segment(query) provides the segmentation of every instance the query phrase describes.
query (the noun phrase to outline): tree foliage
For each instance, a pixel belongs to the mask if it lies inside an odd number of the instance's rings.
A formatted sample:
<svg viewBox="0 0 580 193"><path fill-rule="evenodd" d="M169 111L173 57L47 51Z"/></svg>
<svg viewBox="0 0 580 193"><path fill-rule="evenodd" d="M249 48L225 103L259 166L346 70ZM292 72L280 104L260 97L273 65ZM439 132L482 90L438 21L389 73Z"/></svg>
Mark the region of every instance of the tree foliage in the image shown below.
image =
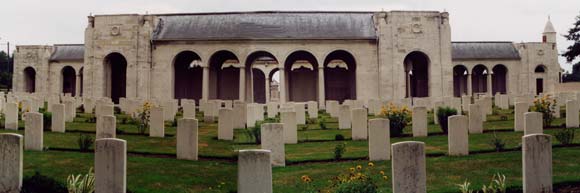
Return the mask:
<svg viewBox="0 0 580 193"><path fill-rule="evenodd" d="M12 73L11 73L13 57L8 56L7 52L1 51L0 52L0 88L11 88L12 82Z"/></svg>
<svg viewBox="0 0 580 193"><path fill-rule="evenodd" d="M578 60L575 59L578 59L580 55L580 15L578 16L577 16L574 23L573 22L573 27L568 30L568 34L564 35L564 37L568 40L573 42L562 55L563 56L565 57L568 63L571 63ZM580 81L580 62L575 62L577 63L573 64L573 69L572 74L569 74L564 77L564 81Z"/></svg>

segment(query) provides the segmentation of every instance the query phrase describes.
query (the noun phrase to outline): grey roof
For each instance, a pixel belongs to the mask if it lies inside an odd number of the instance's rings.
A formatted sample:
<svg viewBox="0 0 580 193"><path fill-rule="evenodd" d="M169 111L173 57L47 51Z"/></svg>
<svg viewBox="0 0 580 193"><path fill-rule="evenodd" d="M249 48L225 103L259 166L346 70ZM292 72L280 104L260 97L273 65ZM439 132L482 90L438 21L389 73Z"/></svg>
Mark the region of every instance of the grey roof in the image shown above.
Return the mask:
<svg viewBox="0 0 580 193"><path fill-rule="evenodd" d="M82 44L62 44L58 45L54 45L54 51L50 57L50 61L63 61L80 60L84 60L84 45Z"/></svg>
<svg viewBox="0 0 580 193"><path fill-rule="evenodd" d="M518 50L514 46L512 42L452 42L452 59L498 59L517 60L521 59Z"/></svg>
<svg viewBox="0 0 580 193"><path fill-rule="evenodd" d="M248 40L271 39L376 39L376 35L373 18L373 13L369 12L236 12L234 13L219 13L199 14L177 15L158 15L160 21L153 35L153 40Z"/></svg>

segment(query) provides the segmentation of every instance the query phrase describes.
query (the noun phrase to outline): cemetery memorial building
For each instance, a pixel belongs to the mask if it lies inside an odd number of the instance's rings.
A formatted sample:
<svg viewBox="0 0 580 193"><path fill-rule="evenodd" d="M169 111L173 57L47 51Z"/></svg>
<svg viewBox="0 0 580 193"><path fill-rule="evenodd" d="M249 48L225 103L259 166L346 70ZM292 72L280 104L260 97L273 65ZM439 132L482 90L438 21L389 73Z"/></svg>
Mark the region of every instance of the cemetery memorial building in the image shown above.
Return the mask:
<svg viewBox="0 0 580 193"><path fill-rule="evenodd" d="M274 102L270 89L274 83L280 91L276 101L285 102L317 101L323 109L326 100L402 100L410 98L428 101L440 100L446 97L505 94L511 97L553 92L559 81L560 68L556 43L556 33L550 21L546 24L540 42L452 42L448 12L422 11L355 12L274 12L244 12L140 15L132 14L88 16L84 44L47 46L29 45L17 46L13 76L14 92L36 93L40 96L53 96L65 93L79 97L109 97L117 104L120 98L151 99L239 100L258 103Z"/></svg>

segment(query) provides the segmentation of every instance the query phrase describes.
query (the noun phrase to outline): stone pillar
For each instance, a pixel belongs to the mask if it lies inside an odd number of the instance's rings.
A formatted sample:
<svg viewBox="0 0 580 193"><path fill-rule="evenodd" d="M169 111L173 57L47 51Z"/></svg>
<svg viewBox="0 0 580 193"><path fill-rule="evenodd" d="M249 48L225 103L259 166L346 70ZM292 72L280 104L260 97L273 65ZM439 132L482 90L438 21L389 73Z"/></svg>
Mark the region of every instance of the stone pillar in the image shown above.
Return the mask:
<svg viewBox="0 0 580 193"><path fill-rule="evenodd" d="M152 137L164 137L164 128L165 124L164 119L164 113L167 110L162 107L153 106L150 110L149 136Z"/></svg>
<svg viewBox="0 0 580 193"><path fill-rule="evenodd" d="M531 135L526 135L522 137L522 152L523 170L522 168L523 176L523 192L538 193L550 193L553 191L552 184L552 149L551 136L543 134L533 134Z"/></svg>
<svg viewBox="0 0 580 193"><path fill-rule="evenodd" d="M223 109L219 109L218 128L218 139L221 140L233 140L234 135L233 122L234 117L233 116L233 111L232 109L222 108Z"/></svg>
<svg viewBox="0 0 580 193"><path fill-rule="evenodd" d="M489 72L490 71L486 77L487 81L487 96L493 96L492 89L493 88L492 85L492 79L493 71L492 73L490 68Z"/></svg>
<svg viewBox="0 0 580 193"><path fill-rule="evenodd" d="M280 120L283 125L284 135L284 142L287 144L295 144L298 142L297 137L297 130L296 113L292 111L288 111L284 112L281 112L281 120Z"/></svg>
<svg viewBox="0 0 580 193"><path fill-rule="evenodd" d="M238 184L237 191L240 193L273 193L272 182L271 151L262 149L258 150L254 149L255 150L240 150L238 153Z"/></svg>
<svg viewBox="0 0 580 193"><path fill-rule="evenodd" d="M457 115L448 117L448 154L452 156L456 156L467 155L469 154L468 131L468 127L469 123L467 116Z"/></svg>
<svg viewBox="0 0 580 193"><path fill-rule="evenodd" d="M524 135L537 134L542 134L543 132L543 117L542 113L536 112L527 112L525 113L524 114Z"/></svg>
<svg viewBox="0 0 580 193"><path fill-rule="evenodd" d="M75 93L76 98L77 97L80 97L81 95L81 88L80 90L81 86L80 75L79 73L76 77Z"/></svg>
<svg viewBox="0 0 580 193"><path fill-rule="evenodd" d="M177 145L176 149L177 155L177 159L192 160L198 160L198 120L191 118L185 118L178 120L176 139L177 137Z"/></svg>
<svg viewBox="0 0 580 193"><path fill-rule="evenodd" d="M14 103L6 103L6 105L4 111L5 117L5 121L4 125L6 129L11 130L18 130L18 104Z"/></svg>
<svg viewBox="0 0 580 193"><path fill-rule="evenodd" d="M270 103L271 101L271 88L270 84L271 80L269 76L267 74L266 76L265 87L265 91L266 103Z"/></svg>
<svg viewBox="0 0 580 193"><path fill-rule="evenodd" d="M473 74L469 73L467 75L467 96L471 96L473 95L472 86L472 75ZM464 107L466 107L465 105Z"/></svg>
<svg viewBox="0 0 580 193"><path fill-rule="evenodd" d="M207 66L203 66L203 73L202 90L202 99L205 100L209 100L209 67Z"/></svg>
<svg viewBox="0 0 580 193"><path fill-rule="evenodd" d="M567 100L566 103L566 127L569 128L574 128L579 127L579 111L577 103L577 101L573 100Z"/></svg>
<svg viewBox="0 0 580 193"><path fill-rule="evenodd" d="M96 122L96 139L107 138L116 138L116 117L111 115L104 115L102 116L98 116Z"/></svg>
<svg viewBox="0 0 580 193"><path fill-rule="evenodd" d="M484 133L483 132L483 122L481 114L483 114L481 107L477 104L469 104L469 133L474 134Z"/></svg>
<svg viewBox="0 0 580 193"><path fill-rule="evenodd" d="M0 192L5 193L19 193L22 186L23 172L23 136L18 134L2 133L0 135Z"/></svg>
<svg viewBox="0 0 580 193"><path fill-rule="evenodd" d="M412 118L412 128L413 136L416 137L425 137L428 135L427 120L427 111L426 107L413 107Z"/></svg>
<svg viewBox="0 0 580 193"><path fill-rule="evenodd" d="M347 129L351 128L350 106L346 105L338 105L338 113L339 129Z"/></svg>
<svg viewBox="0 0 580 193"><path fill-rule="evenodd" d="M280 78L279 86L280 94L279 99L281 103L283 103L287 102L287 97L286 90L287 92L286 86L285 69L283 68L279 68L279 80Z"/></svg>
<svg viewBox="0 0 580 193"><path fill-rule="evenodd" d="M387 119L379 118L377 119L373 119L369 120L368 126L369 138L368 144L369 144L369 161L375 161L390 160L390 121Z"/></svg>
<svg viewBox="0 0 580 193"><path fill-rule="evenodd" d="M246 77L245 66L243 66L239 68L239 100L242 101L246 101L245 99L246 91L246 87L245 89L246 83ZM268 91L267 89L266 92Z"/></svg>
<svg viewBox="0 0 580 193"><path fill-rule="evenodd" d="M63 104L52 104L52 108L51 125L51 129L53 132L57 132L64 133L65 131L65 105Z"/></svg>
<svg viewBox="0 0 580 193"><path fill-rule="evenodd" d="M392 187L393 193L426 193L426 170L424 146L424 142L407 141L409 142L400 142L392 145L392 168L391 166L392 174Z"/></svg>
<svg viewBox="0 0 580 193"><path fill-rule="evenodd" d="M283 124L277 123L267 123L261 125L261 148L263 149L270 150L272 155L271 164L274 166L285 166L285 156L284 137Z"/></svg>
<svg viewBox="0 0 580 193"><path fill-rule="evenodd" d="M296 114L297 124L306 124L305 106L305 104L303 103L295 103L294 105Z"/></svg>
<svg viewBox="0 0 580 193"><path fill-rule="evenodd" d="M318 102L320 109L325 109L325 80L324 75L325 77L324 70L324 65L321 65L318 69Z"/></svg>
<svg viewBox="0 0 580 193"><path fill-rule="evenodd" d="M25 113L26 118L25 123L25 130L24 134L25 138L25 149L28 150L42 151L43 149L43 114L34 112L27 112L29 113Z"/></svg>
<svg viewBox="0 0 580 193"><path fill-rule="evenodd" d="M368 113L366 109L362 108L356 108L358 109L353 109L351 110L352 128L351 130L352 140L367 140L368 138L367 119L367 115Z"/></svg>
<svg viewBox="0 0 580 193"><path fill-rule="evenodd" d="M309 101L307 104L307 105L308 110L309 118L314 119L318 118L318 107L317 102L313 101Z"/></svg>
<svg viewBox="0 0 580 193"><path fill-rule="evenodd" d="M126 193L126 155L127 157L126 149L127 149L125 140L108 138L97 139L95 143L95 169L94 167L95 175L95 193Z"/></svg>
<svg viewBox="0 0 580 193"><path fill-rule="evenodd" d="M529 104L526 102L517 102L516 104L515 102L514 119L514 125L515 131L524 131L524 113L527 112L528 112Z"/></svg>

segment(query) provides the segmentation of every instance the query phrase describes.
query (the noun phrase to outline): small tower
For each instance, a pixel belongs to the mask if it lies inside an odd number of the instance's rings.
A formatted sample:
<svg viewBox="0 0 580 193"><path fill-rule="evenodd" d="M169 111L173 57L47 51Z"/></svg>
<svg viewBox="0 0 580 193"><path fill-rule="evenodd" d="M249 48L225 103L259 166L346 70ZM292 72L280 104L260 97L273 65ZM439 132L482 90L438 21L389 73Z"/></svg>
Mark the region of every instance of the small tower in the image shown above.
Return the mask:
<svg viewBox="0 0 580 193"><path fill-rule="evenodd" d="M543 43L556 43L556 34L557 34L555 30L551 21L550 22L550 17L549 17L544 29L542 40Z"/></svg>

